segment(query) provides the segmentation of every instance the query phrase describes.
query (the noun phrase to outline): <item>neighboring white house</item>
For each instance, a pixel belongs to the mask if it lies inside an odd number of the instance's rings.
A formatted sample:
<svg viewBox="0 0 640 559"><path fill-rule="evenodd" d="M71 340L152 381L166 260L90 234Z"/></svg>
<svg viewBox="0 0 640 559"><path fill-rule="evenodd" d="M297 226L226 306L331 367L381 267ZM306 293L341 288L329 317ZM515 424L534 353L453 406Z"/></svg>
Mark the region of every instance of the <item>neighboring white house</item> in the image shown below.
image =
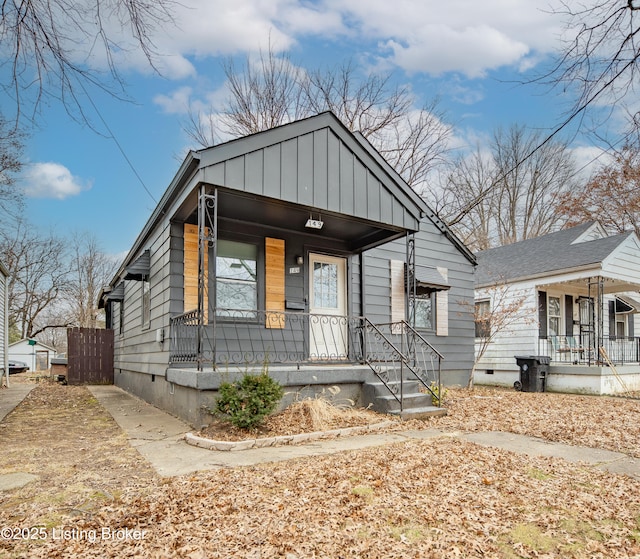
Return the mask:
<svg viewBox="0 0 640 559"><path fill-rule="evenodd" d="M520 375L515 356L550 356L547 390L599 394L616 393L640 389L640 339L636 335L640 310L640 241L633 232L610 236L598 223L592 222L541 237L479 252L476 280L475 301L477 312L499 313L500 309L492 308L495 293L507 291L503 306L518 299L522 302L517 321L498 334L477 364L474 381L480 384L513 385ZM476 334L482 336L479 323Z"/></svg>
<svg viewBox="0 0 640 559"><path fill-rule="evenodd" d="M51 359L57 354L55 349L34 339L23 339L8 345L8 351L9 359L19 361L26 363L31 371L46 371L50 369Z"/></svg>

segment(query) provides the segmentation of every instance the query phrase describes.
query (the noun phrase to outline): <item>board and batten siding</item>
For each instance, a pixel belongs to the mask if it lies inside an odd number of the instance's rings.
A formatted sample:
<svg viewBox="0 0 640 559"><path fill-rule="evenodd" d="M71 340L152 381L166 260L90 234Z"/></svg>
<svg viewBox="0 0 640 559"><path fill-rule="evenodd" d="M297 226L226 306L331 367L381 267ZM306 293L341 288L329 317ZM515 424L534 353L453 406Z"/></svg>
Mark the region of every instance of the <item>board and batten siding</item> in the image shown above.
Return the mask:
<svg viewBox="0 0 640 559"><path fill-rule="evenodd" d="M202 180L207 183L314 208L319 211L333 212L393 225L397 227L416 230L418 226L415 210L408 211L416 205L403 193L397 190L394 194L385 186L386 175L375 176L373 169L380 168L355 140L349 146L328 127L268 145L261 145L262 136L243 139L248 146L255 145L252 150L227 159L221 158L233 155L233 143L220 147L215 160L208 160L203 154L202 167Z"/></svg>

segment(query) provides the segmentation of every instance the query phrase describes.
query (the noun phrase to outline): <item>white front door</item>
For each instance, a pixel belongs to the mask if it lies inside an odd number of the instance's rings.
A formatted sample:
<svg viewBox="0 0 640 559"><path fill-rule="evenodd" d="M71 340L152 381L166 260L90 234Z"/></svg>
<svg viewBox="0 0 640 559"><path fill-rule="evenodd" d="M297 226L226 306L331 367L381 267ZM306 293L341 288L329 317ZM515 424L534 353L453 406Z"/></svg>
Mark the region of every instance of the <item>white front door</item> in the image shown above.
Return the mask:
<svg viewBox="0 0 640 559"><path fill-rule="evenodd" d="M310 316L310 358L324 360L346 359L348 355L347 329L346 258L309 253L310 300L309 308Z"/></svg>

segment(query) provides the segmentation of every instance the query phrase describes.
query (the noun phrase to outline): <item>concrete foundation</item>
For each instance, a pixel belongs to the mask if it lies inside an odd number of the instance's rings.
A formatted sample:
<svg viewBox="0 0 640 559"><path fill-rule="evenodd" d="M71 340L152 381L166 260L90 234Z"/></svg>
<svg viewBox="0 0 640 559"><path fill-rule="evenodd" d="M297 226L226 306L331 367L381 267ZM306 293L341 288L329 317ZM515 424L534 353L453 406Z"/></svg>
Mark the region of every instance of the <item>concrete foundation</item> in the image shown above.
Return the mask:
<svg viewBox="0 0 640 559"><path fill-rule="evenodd" d="M209 411L214 405L220 384L239 380L245 373L260 374L261 368L237 370L205 370L168 368L164 376L139 373L125 370L116 370L114 378L115 385L187 422L193 427L198 429L212 421L213 417ZM357 406L361 404L361 389L364 382L372 379L373 374L368 367L339 365L316 367L270 367L268 374L283 386L285 394L280 404L281 409L300 399L322 397L339 405Z"/></svg>
<svg viewBox="0 0 640 559"><path fill-rule="evenodd" d="M628 391L640 391L640 364L621 365L611 368L606 366L556 365L552 363L549 367L549 373L546 380L546 391L566 393L598 395L610 395L623 394ZM512 371L495 371L494 374L476 373L474 377L474 383L478 385L486 385L512 387L515 381L519 380L520 375L518 370Z"/></svg>

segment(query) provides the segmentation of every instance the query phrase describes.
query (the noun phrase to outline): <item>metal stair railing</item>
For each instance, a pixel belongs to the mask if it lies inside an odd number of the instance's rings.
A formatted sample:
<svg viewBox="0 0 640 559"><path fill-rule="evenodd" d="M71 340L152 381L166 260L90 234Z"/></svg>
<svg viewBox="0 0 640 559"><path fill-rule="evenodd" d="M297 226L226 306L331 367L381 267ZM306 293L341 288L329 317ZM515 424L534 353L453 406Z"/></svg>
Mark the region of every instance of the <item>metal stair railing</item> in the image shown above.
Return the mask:
<svg viewBox="0 0 640 559"><path fill-rule="evenodd" d="M414 375L429 392L434 400L438 401L438 406L441 406L441 364L444 357L441 353L407 322L403 321L404 329L408 348L408 353L413 359L411 370Z"/></svg>
<svg viewBox="0 0 640 559"><path fill-rule="evenodd" d="M439 406L441 405L441 363L443 356L417 331L405 321L380 324L374 324L365 318L363 323L364 335L364 361L372 370L399 403L402 411L404 406L403 398L404 390L405 372L418 380Z"/></svg>

